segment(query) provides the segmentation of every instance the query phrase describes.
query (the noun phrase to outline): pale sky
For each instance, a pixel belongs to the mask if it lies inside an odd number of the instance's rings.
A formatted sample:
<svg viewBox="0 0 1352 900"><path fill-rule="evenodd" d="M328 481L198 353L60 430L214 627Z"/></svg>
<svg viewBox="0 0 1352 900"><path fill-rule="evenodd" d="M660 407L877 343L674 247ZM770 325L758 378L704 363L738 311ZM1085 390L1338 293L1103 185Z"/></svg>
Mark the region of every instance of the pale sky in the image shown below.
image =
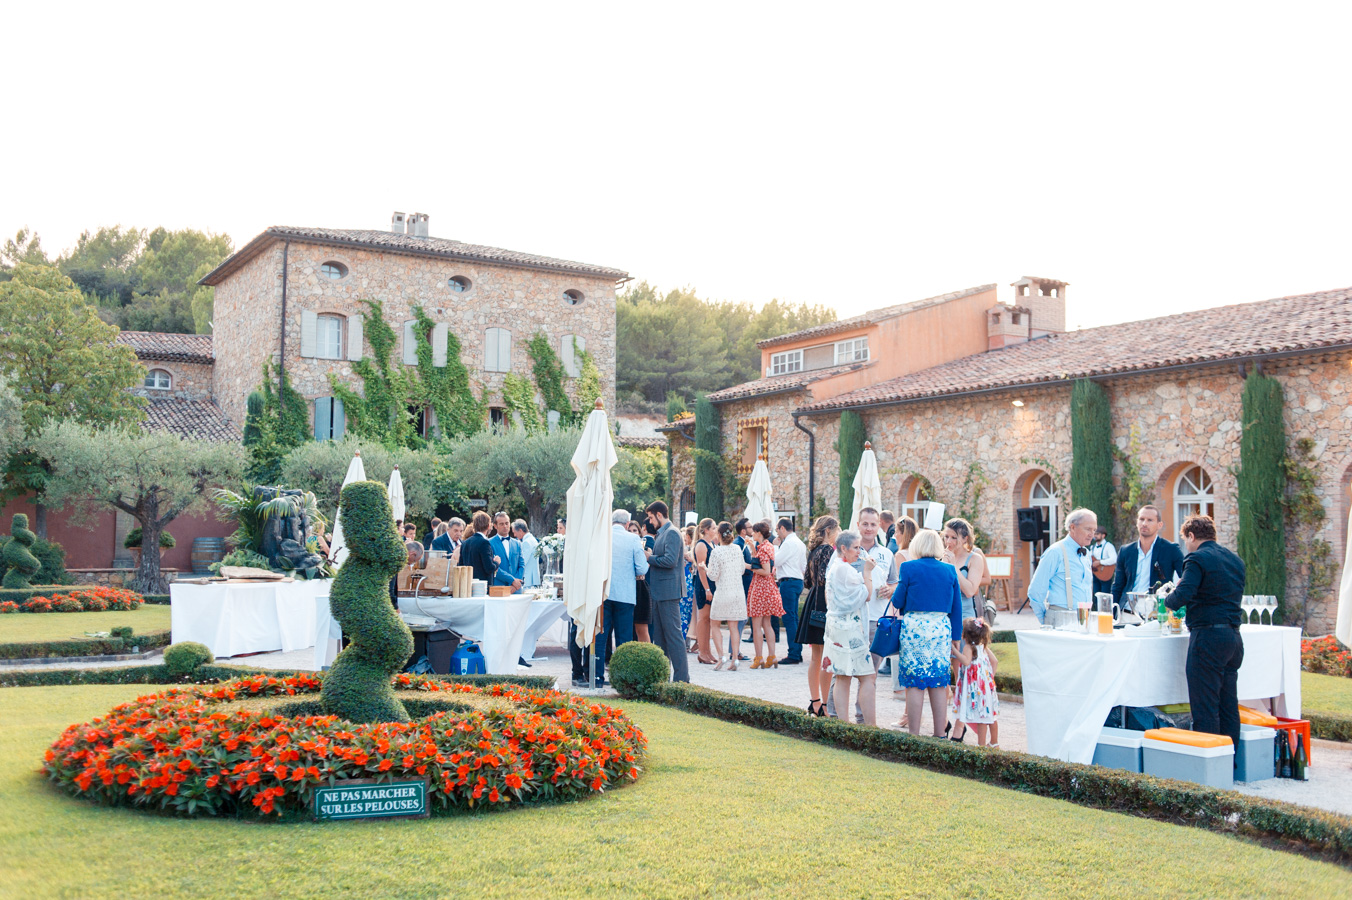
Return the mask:
<svg viewBox="0 0 1352 900"><path fill-rule="evenodd" d="M392 210L428 212L432 235L618 267L663 287L690 285L705 297L763 302L772 298L832 304L841 316L988 282L1006 285L1025 274L1068 280L1069 324L1086 326L1352 285L1352 73L1345 59L1352 4L715 3L335 3L10 4L0 68L8 99L0 148L0 236L31 225L54 254L99 225L190 227L230 234L237 248L270 224L387 228Z"/></svg>

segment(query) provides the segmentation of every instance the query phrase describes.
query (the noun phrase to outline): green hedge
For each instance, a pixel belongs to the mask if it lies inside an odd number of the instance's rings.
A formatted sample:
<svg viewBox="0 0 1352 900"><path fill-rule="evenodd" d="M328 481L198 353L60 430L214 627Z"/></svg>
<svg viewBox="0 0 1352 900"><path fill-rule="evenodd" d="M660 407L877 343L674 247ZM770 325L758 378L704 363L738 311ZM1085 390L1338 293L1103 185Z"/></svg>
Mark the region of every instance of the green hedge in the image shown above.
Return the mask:
<svg viewBox="0 0 1352 900"><path fill-rule="evenodd" d="M1013 630L1006 630L1004 631L996 631L992 632L991 643L1017 643L1017 632Z"/></svg>
<svg viewBox="0 0 1352 900"><path fill-rule="evenodd" d="M171 597L167 594L147 594L143 596L143 603L154 605L170 605Z"/></svg>
<svg viewBox="0 0 1352 900"><path fill-rule="evenodd" d="M1283 617L1285 608L1286 560L1284 506L1286 483L1284 464L1286 451L1282 387L1275 378L1251 372L1246 379L1242 396L1242 428L1240 448L1240 468L1237 485L1238 536L1236 549L1246 566L1246 593L1275 595L1279 601L1277 617Z"/></svg>
<svg viewBox="0 0 1352 900"><path fill-rule="evenodd" d="M1345 865L1352 862L1352 818L1222 790L1101 767L1074 764L1011 751L982 748L806 715L799 709L683 683L666 683L647 693L648 698L663 705L937 771L1099 809L1111 810L1228 833L1279 840L1330 856Z"/></svg>
<svg viewBox="0 0 1352 900"><path fill-rule="evenodd" d="M171 642L171 631L159 631L139 634L128 640L118 637L78 639L51 641L7 643L0 644L0 659L27 659L115 655L129 653L139 646L139 652L165 647Z"/></svg>
<svg viewBox="0 0 1352 900"><path fill-rule="evenodd" d="M57 669L7 672L0 668L0 687L64 686L106 684L164 684L211 683L260 674L282 677L298 673L287 670L269 670L208 663L198 667L191 677L172 675L164 664L92 669ZM555 689L555 678L548 676L514 675L468 675L464 676L440 676L438 680L482 686L510 684L532 689Z"/></svg>
<svg viewBox="0 0 1352 900"><path fill-rule="evenodd" d="M722 467L722 445L721 416L717 408L702 395L697 398L695 406L695 500L698 518L711 518L716 522L722 519L724 514L724 475Z"/></svg>

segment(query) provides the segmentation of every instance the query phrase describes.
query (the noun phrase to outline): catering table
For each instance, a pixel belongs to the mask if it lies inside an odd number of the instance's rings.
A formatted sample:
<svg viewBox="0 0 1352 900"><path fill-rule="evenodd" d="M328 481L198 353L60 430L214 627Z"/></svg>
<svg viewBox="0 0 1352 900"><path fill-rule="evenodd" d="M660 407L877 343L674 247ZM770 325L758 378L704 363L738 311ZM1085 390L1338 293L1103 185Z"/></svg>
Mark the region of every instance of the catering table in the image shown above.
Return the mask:
<svg viewBox="0 0 1352 900"><path fill-rule="evenodd" d="M281 650L286 652L310 647L315 637L316 596L328 594L330 580L298 581L289 582L219 583L200 585L174 582L170 584L172 638L173 642L194 641L204 644L219 658L247 653Z"/></svg>
<svg viewBox="0 0 1352 900"><path fill-rule="evenodd" d="M1076 763L1090 764L1104 721L1114 706L1150 706L1189 702L1185 671L1189 635L1161 635L1153 622L1138 629L1121 629L1112 635L1090 635L1071 632L1034 630L1017 632L1025 711L1028 749L1033 753ZM1298 718L1300 714L1300 632L1298 628L1243 624L1244 660L1237 677L1240 702L1274 700L1274 712Z"/></svg>
<svg viewBox="0 0 1352 900"><path fill-rule="evenodd" d="M484 654L486 670L491 674L516 674L524 648L533 650L534 642L562 613L564 605L561 601L535 600L530 594L516 594L509 597L452 598L443 596L401 597L398 604L401 612L432 617L444 623L463 636L478 642ZM528 633L530 637L530 647L526 647Z"/></svg>

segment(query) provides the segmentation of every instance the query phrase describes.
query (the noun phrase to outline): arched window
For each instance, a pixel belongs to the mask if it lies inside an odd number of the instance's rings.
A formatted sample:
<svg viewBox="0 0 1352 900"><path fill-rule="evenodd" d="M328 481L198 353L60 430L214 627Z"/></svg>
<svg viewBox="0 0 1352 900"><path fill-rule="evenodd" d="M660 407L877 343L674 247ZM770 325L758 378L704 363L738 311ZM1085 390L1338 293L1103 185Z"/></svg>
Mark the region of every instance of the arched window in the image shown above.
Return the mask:
<svg viewBox="0 0 1352 900"><path fill-rule="evenodd" d="M317 319L316 336L316 357L326 359L341 359L343 355L343 317L335 315L319 315Z"/></svg>
<svg viewBox="0 0 1352 900"><path fill-rule="evenodd" d="M931 499L928 495L925 485L925 481L914 476L909 476L903 485L899 504L900 516L909 516L916 522L918 527L925 528L925 519Z"/></svg>
<svg viewBox="0 0 1352 900"><path fill-rule="evenodd" d="M172 386L172 381L171 374L167 371L163 369L151 369L147 373L144 383L145 388L156 390L169 390Z"/></svg>
<svg viewBox="0 0 1352 900"><path fill-rule="evenodd" d="M680 517L679 521L684 525L688 513L695 512L695 497L694 493L691 489L687 488L681 492L679 505Z"/></svg>
<svg viewBox="0 0 1352 900"><path fill-rule="evenodd" d="M1056 494L1054 484L1050 474L1042 471L1035 479L1030 487L1029 506L1041 509L1042 519L1048 526L1047 532L1049 543L1053 543L1061 538L1059 518L1059 499ZM1034 570L1041 555L1042 548L1039 542L1032 542L1027 544L1029 555L1029 573Z"/></svg>
<svg viewBox="0 0 1352 900"><path fill-rule="evenodd" d="M1185 468L1180 472L1173 486L1173 508L1175 529L1181 528L1183 522L1189 515L1203 515L1215 517L1214 500L1214 487L1210 477L1201 466L1194 465Z"/></svg>

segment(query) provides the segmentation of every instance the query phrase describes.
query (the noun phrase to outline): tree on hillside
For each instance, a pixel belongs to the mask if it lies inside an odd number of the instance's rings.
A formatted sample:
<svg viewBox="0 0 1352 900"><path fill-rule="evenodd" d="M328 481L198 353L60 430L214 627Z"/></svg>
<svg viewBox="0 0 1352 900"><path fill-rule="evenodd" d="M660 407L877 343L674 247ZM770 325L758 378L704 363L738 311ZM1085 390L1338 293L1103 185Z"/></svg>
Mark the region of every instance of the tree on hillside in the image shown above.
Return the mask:
<svg viewBox="0 0 1352 900"><path fill-rule="evenodd" d="M95 232L85 231L80 235L75 248L60 257L56 263L60 270L76 284L87 299L95 301L101 308L117 309L132 302L139 281L134 269L145 239L145 232L139 229L113 226L100 228Z"/></svg>
<svg viewBox="0 0 1352 900"><path fill-rule="evenodd" d="M186 323L188 327L182 330L209 333L213 310L214 289L196 283L233 252L229 236L188 229L172 232L162 228L156 228L147 235L145 245L135 265L138 296L127 309L129 319L140 314L142 299L150 299L151 310L163 310L152 315L173 314L175 324ZM162 330L166 329L137 327L136 330Z"/></svg>
<svg viewBox="0 0 1352 900"><path fill-rule="evenodd" d="M144 400L128 392L130 388L142 382L145 373L132 348L115 342L117 329L101 321L72 282L53 268L20 263L15 266L11 280L0 283L0 373L20 399L25 435L30 438L51 422L70 421L100 428L137 423L143 418ZM46 508L42 499L47 463L22 445L6 457L3 494L9 497L37 493L35 526L38 537L46 538Z"/></svg>
<svg viewBox="0 0 1352 900"><path fill-rule="evenodd" d="M67 421L47 427L34 441L35 450L52 465L46 489L48 502L55 506L91 499L133 516L142 530L142 547L158 548L161 531L179 515L204 507L213 488L238 482L243 473L244 451L239 444L196 441L163 431L97 430ZM132 586L143 593L167 593L167 583L161 571L159 552L144 552Z"/></svg>
<svg viewBox="0 0 1352 900"><path fill-rule="evenodd" d="M51 264L45 252L42 248L39 236L27 228L22 228L16 234L15 238L6 241L0 248L0 282L7 281L13 277L13 270L20 262L38 266L47 266Z"/></svg>

